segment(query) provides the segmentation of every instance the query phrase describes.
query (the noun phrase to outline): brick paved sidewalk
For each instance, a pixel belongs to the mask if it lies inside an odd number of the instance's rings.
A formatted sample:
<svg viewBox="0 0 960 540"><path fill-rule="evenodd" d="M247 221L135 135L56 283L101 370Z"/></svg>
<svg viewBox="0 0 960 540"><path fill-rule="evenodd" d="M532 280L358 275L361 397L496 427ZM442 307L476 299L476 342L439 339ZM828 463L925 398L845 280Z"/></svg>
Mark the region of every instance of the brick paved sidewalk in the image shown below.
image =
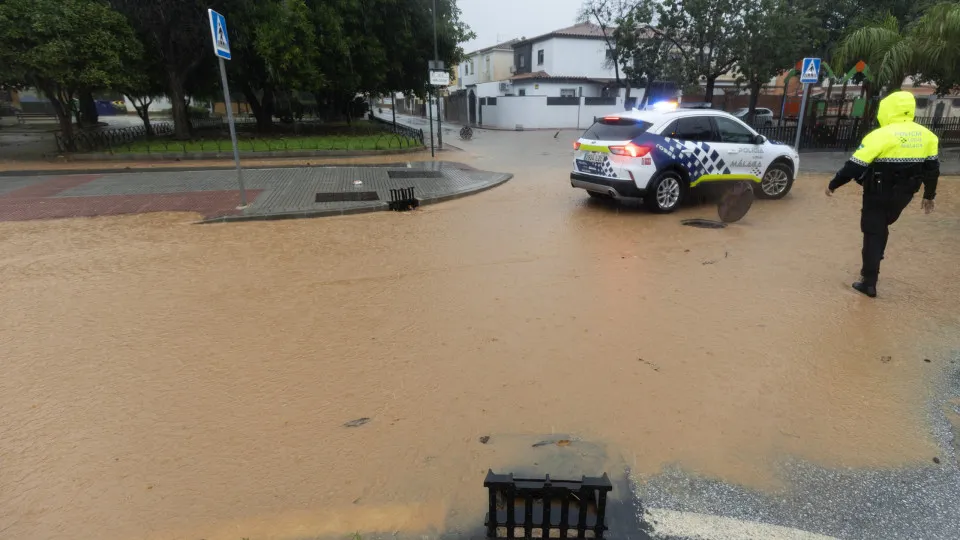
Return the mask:
<svg viewBox="0 0 960 540"><path fill-rule="evenodd" d="M207 221L225 221L325 216L387 209L391 189L414 187L417 198L427 204L466 195L487 189L509 180L512 175L474 170L468 166L445 162L413 162L406 165L380 166L250 169L244 170L249 206L238 210L240 198L235 171L223 170L32 176L0 176L0 221L99 216L165 211L197 212ZM335 199L345 193L354 198L358 192L368 192L366 201L316 202L319 192Z"/></svg>

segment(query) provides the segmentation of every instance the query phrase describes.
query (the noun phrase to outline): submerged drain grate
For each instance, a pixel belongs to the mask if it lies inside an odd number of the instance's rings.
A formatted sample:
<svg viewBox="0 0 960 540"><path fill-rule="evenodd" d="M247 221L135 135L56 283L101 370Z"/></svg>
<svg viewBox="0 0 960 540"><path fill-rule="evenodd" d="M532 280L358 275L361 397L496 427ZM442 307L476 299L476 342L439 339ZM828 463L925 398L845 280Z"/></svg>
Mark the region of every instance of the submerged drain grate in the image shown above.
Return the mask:
<svg viewBox="0 0 960 540"><path fill-rule="evenodd" d="M390 189L390 196L389 209L397 211L402 211L411 210L419 207L420 202L415 196L415 187L408 187L410 188Z"/></svg>
<svg viewBox="0 0 960 540"><path fill-rule="evenodd" d="M603 538L608 528L605 523L608 495L612 490L612 485L606 472L600 477L583 477L579 480L556 480L547 475L543 478L524 479L514 478L512 474L499 475L489 469L483 485L488 489L489 507L485 523L487 538L569 538L574 536L578 538Z"/></svg>
<svg viewBox="0 0 960 540"><path fill-rule="evenodd" d="M350 202L375 201L379 201L379 195L374 191L357 191L355 192L320 192L316 194L315 202L319 203L338 202Z"/></svg>
<svg viewBox="0 0 960 540"><path fill-rule="evenodd" d="M727 226L725 223L713 220L696 218L694 219L687 219L680 221L684 225L700 228L717 229L721 229Z"/></svg>
<svg viewBox="0 0 960 540"><path fill-rule="evenodd" d="M441 171L433 170L411 169L405 169L401 170L391 170L387 171L388 177L392 179L418 179L423 178L438 179L443 178Z"/></svg>

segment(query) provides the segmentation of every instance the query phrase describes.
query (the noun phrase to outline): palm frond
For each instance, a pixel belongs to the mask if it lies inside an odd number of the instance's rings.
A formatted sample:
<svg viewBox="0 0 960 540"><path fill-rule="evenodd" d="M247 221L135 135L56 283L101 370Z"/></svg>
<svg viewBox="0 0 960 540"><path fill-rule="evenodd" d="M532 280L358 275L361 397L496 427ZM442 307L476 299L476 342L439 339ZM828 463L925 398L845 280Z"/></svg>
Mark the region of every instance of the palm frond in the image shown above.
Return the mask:
<svg viewBox="0 0 960 540"><path fill-rule="evenodd" d="M895 45L905 38L902 34L886 25L861 27L847 35L840 43L833 54L833 64L843 70L848 69L859 60L864 60L873 67Z"/></svg>

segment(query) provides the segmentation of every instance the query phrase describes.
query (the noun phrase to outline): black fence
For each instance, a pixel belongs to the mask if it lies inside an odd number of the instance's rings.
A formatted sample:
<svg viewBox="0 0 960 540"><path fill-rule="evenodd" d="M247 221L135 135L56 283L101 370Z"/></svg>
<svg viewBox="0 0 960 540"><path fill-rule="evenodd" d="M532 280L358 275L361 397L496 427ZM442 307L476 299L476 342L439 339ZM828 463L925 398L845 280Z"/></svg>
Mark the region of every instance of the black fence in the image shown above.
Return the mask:
<svg viewBox="0 0 960 540"><path fill-rule="evenodd" d="M549 538L553 537L568 538L569 532L576 531L576 538L603 538L606 529L605 520L608 493L612 491L612 485L605 472L602 477L582 477L581 481L552 480L548 474L544 479L515 479L512 474L498 475L489 470L484 482L484 487L488 488L489 509L485 524L487 538Z"/></svg>
<svg viewBox="0 0 960 540"><path fill-rule="evenodd" d="M415 147L424 145L423 131L377 121L351 125L331 124L323 122L307 122L274 123L268 133L260 133L255 117L237 117L235 124L241 150L258 151L335 150L347 150ZM187 140L173 139L174 123L166 121L151 122L153 134L148 134L145 126L141 125L128 127L78 131L68 138L59 132L54 135L59 152L103 152L107 153L216 151L227 152L233 147L229 139L229 126L225 117L191 118L191 138ZM374 147L351 148L350 136L375 135L373 142L367 142ZM303 140L303 137L330 137L330 141Z"/></svg>
<svg viewBox="0 0 960 540"><path fill-rule="evenodd" d="M849 119L822 118L817 121L809 121L804 124L800 138L800 151L842 150L849 151L856 148L867 133L878 126L875 122L864 121L859 118ZM915 122L928 128L940 138L940 146L944 147L960 145L960 118L930 117L916 117ZM755 130L769 139L791 145L796 141L797 125L783 126L775 126L759 127Z"/></svg>
<svg viewBox="0 0 960 540"><path fill-rule="evenodd" d="M809 122L802 127L800 138L800 149L806 151L829 150L842 150L846 151L856 147L866 132L864 124L859 118L852 121L843 121L830 123L824 122ZM797 125L785 126L775 126L755 128L757 132L772 140L792 145L796 142Z"/></svg>
<svg viewBox="0 0 960 540"><path fill-rule="evenodd" d="M384 129L402 136L417 141L421 147L425 144L424 133L422 129L416 129L400 124L395 124L382 118L374 116L372 112L369 115L369 119L374 123Z"/></svg>

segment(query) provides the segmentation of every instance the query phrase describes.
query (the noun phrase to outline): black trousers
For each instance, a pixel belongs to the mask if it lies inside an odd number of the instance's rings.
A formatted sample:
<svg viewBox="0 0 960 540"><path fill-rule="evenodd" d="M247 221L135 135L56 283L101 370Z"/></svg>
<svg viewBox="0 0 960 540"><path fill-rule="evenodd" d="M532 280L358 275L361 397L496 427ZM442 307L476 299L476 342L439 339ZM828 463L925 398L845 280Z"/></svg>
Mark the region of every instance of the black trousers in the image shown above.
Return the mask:
<svg viewBox="0 0 960 540"><path fill-rule="evenodd" d="M862 274L864 282L870 285L876 285L879 273L880 263L883 258L889 234L889 226L895 222L912 199L913 192L904 193L891 188L888 193L864 193L861 220L861 229L864 235L862 253Z"/></svg>

